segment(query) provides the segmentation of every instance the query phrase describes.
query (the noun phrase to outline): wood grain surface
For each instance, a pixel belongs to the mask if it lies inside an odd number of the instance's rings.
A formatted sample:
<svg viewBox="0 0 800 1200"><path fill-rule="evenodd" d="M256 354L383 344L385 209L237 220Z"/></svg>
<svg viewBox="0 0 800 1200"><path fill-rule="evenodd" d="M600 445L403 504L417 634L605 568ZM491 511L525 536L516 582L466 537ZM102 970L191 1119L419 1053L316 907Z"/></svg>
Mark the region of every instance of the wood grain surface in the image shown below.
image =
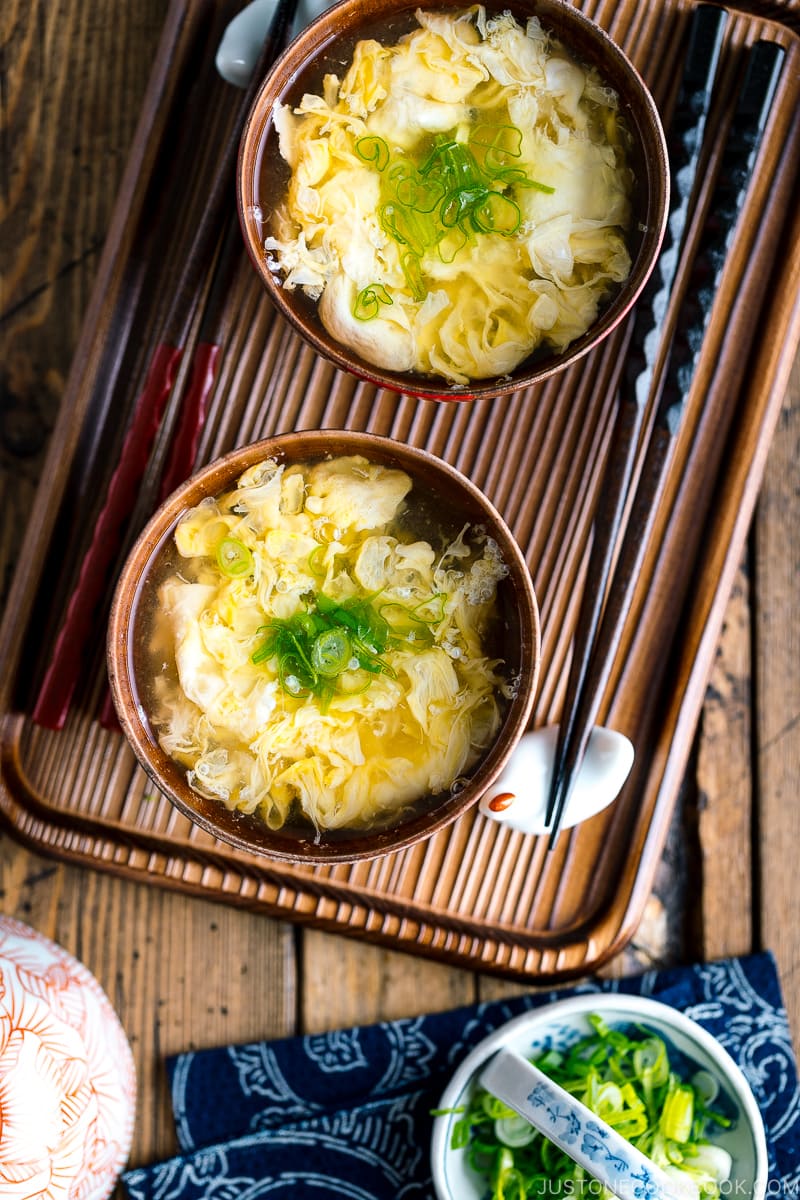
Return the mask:
<svg viewBox="0 0 800 1200"><path fill-rule="evenodd" d="M26 921L72 951L96 974L118 1012L133 1046L139 1078L139 1109L131 1163L151 1162L174 1149L163 1066L164 1055L191 1047L260 1038L428 1011L514 991L517 985L152 887L53 862L4 837L0 842L0 895L3 911ZM25 0L6 0L0 17L2 157L0 228L2 239L0 465L0 570L7 589L89 293L165 14L165 0ZM799 813L796 794L800 763L800 620L796 614L800 567L800 372L796 369L788 388L748 548L729 607L693 759L646 914L629 948L608 969L617 974L647 965L770 948L776 951L795 1036L800 1032Z"/></svg>
<svg viewBox="0 0 800 1200"><path fill-rule="evenodd" d="M754 788L757 799L753 828L757 897L755 934L761 944L771 947L778 957L794 1021L795 1040L800 1032L800 948L797 915L800 910L800 871L797 864L800 845L800 808L797 801L797 787L800 776L800 658L798 608L800 562L800 362L795 367L777 435L774 440L753 537L753 576L754 602L752 614L753 672L753 762Z"/></svg>

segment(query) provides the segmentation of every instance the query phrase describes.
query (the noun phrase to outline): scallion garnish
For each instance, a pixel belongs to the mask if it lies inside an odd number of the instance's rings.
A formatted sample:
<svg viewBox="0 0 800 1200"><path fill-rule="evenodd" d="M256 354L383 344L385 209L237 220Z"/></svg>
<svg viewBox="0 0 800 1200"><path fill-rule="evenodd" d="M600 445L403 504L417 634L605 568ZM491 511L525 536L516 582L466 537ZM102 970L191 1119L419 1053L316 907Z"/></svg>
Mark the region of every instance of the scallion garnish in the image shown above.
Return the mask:
<svg viewBox="0 0 800 1200"><path fill-rule="evenodd" d="M589 1018L593 1032L565 1050L549 1050L531 1061L661 1167L686 1173L702 1200L720 1197L732 1166L729 1154L708 1140L709 1126L730 1124L725 1114L708 1108L702 1087L680 1077L663 1038L644 1030L633 1035L610 1026L596 1013ZM532 1197L598 1196L598 1184L575 1162L484 1089L476 1087L467 1106L453 1111L459 1115L451 1131L451 1149L465 1149L469 1165L485 1179L490 1200L527 1200Z"/></svg>
<svg viewBox="0 0 800 1200"><path fill-rule="evenodd" d="M371 284L361 290L356 298L353 313L357 320L368 320L373 318L377 315L380 305L390 305L394 302L385 287L380 284Z"/></svg>
<svg viewBox="0 0 800 1200"><path fill-rule="evenodd" d="M229 578L239 578L251 574L254 568L254 562L252 554L246 545L239 540L231 537L223 537L217 546L215 555L217 564L221 572Z"/></svg>
<svg viewBox="0 0 800 1200"><path fill-rule="evenodd" d="M324 678L335 678L347 668L352 656L352 647L347 633L338 627L322 631L315 637L311 647L311 665L318 675Z"/></svg>
<svg viewBox="0 0 800 1200"><path fill-rule="evenodd" d="M428 291L422 264L427 253L436 253L442 262L449 264L476 234L512 237L521 226L521 211L509 190L516 187L534 188L551 194L556 189L528 177L521 164L522 134L518 127L480 125L466 143L452 136L438 135L423 161L417 162L406 156L394 157L384 139L370 135L358 139L355 148L360 158L380 172L383 201L378 214L382 229L401 249L400 261L407 286L415 300L424 301ZM381 304L392 303L375 291L382 285L372 284L358 292L353 309L355 318L365 321L376 317Z"/></svg>
<svg viewBox="0 0 800 1200"><path fill-rule="evenodd" d="M378 171L383 171L389 162L389 148L384 139L378 136L369 135L360 138L356 143L356 151L363 160L374 165Z"/></svg>
<svg viewBox="0 0 800 1200"><path fill-rule="evenodd" d="M394 669L384 656L389 649L421 650L433 643L432 627L443 619L445 597L439 592L410 607L395 601L385 602L377 609L371 599L356 597L338 601L320 592L306 594L304 608L289 618L274 619L257 631L264 638L250 656L254 665L275 659L278 679L283 691L296 698L318 697L325 708L337 691L351 696L367 689L370 678L381 674L396 678ZM356 676L341 681L344 674Z"/></svg>
<svg viewBox="0 0 800 1200"><path fill-rule="evenodd" d="M420 257L411 251L409 251L401 256L401 266L408 285L414 299L418 301L424 301L427 291L423 276Z"/></svg>

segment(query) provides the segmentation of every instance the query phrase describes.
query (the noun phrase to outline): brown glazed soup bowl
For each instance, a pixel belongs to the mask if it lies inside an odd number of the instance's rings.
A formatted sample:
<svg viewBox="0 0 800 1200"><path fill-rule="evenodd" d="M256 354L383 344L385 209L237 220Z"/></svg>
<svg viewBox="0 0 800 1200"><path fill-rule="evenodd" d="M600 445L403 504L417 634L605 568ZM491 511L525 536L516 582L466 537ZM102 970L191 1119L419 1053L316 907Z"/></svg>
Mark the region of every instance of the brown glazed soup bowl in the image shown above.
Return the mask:
<svg viewBox="0 0 800 1200"><path fill-rule="evenodd" d="M264 241L269 232L271 209L285 188L289 172L277 153L277 134L273 123L275 103L296 103L304 91L319 92L323 73L333 70L341 77L349 62L354 42L390 18L397 23L412 18L415 10L463 11L469 7L460 0L374 0L368 7L360 0L343 0L308 24L279 58L261 86L247 120L240 147L237 177L239 218L248 254L273 303L307 343L338 367L378 387L423 398L455 401L502 396L541 382L576 362L605 339L629 313L656 263L667 219L669 190L668 158L660 116L645 84L625 54L601 28L564 0L512 0L508 3L486 6L489 14L509 11L523 25L533 15L583 64L596 67L604 81L618 93L620 110L630 133L629 162L633 172L632 217L626 239L632 265L627 279L602 303L595 321L561 353L540 348L508 374L452 385L446 378L412 372L399 372L375 366L327 331L318 315L316 304L299 288L285 289L281 273L270 267Z"/></svg>
<svg viewBox="0 0 800 1200"><path fill-rule="evenodd" d="M156 785L182 813L214 837L254 855L298 862L319 863L353 862L400 849L425 839L463 814L477 802L499 774L527 726L532 709L540 661L539 617L530 576L522 553L501 516L478 488L451 466L427 452L386 438L364 433L325 430L293 433L270 438L235 450L199 471L166 500L140 535L118 579L109 624L107 655L112 694L121 725L138 759ZM188 784L186 769L162 749L147 707L152 676L168 669L167 662L149 663L142 650L151 637L145 600L149 581L181 517L208 499L229 491L245 470L268 459L284 465L301 464L358 454L372 463L405 471L415 486L434 508L438 500L465 523L480 527L496 542L508 572L497 586L498 625L497 650L505 663L504 676L516 682L511 696L503 706L500 726L492 743L455 788L424 797L394 825L371 830L344 829L317 833L309 821L298 820L273 830L259 815L229 810L221 800L202 795Z"/></svg>

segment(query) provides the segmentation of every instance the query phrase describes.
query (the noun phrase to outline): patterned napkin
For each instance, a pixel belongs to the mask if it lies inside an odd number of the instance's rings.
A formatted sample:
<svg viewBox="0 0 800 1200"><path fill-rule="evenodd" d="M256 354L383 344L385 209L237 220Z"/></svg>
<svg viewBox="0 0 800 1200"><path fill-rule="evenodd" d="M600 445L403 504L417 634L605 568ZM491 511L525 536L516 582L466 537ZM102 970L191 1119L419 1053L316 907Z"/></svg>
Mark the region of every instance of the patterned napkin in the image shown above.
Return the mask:
<svg viewBox="0 0 800 1200"><path fill-rule="evenodd" d="M764 1117L770 1149L769 1197L796 1198L800 1193L800 1089L775 963L768 953L714 963L653 972L631 979L585 983L568 991L536 993L425 1016L321 1034L184 1054L167 1062L180 1155L164 1163L127 1172L123 1179L130 1200L428 1200L434 1195L429 1172L430 1114L455 1067L484 1036L514 1016L569 994L614 991L652 996L689 1014L721 1042L745 1072Z"/></svg>

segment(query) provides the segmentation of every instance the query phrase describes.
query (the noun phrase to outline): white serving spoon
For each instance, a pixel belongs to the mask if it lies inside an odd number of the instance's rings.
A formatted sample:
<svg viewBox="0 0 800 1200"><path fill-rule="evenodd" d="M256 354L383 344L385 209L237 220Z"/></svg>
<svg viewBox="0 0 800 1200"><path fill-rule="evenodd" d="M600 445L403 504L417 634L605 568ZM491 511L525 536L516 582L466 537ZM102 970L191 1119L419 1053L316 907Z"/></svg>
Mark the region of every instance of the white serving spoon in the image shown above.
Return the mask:
<svg viewBox="0 0 800 1200"><path fill-rule="evenodd" d="M522 833L540 835L548 831L545 818L555 755L558 727L553 724L524 734L501 774L480 802L480 812L489 819L506 824ZM623 734L606 728L594 727L561 822L561 828L570 828L602 811L617 797L631 770L634 759L634 746Z"/></svg>
<svg viewBox="0 0 800 1200"><path fill-rule="evenodd" d="M277 0L251 0L232 20L226 27L219 45L215 62L218 72L226 81L239 88L246 88L258 58L272 20ZM312 20L333 4L334 0L299 0L291 31L292 38Z"/></svg>
<svg viewBox="0 0 800 1200"><path fill-rule="evenodd" d="M513 1050L503 1049L497 1052L480 1073L480 1084L533 1126L621 1200L697 1200L697 1191L688 1180L668 1175L605 1122L536 1067Z"/></svg>

